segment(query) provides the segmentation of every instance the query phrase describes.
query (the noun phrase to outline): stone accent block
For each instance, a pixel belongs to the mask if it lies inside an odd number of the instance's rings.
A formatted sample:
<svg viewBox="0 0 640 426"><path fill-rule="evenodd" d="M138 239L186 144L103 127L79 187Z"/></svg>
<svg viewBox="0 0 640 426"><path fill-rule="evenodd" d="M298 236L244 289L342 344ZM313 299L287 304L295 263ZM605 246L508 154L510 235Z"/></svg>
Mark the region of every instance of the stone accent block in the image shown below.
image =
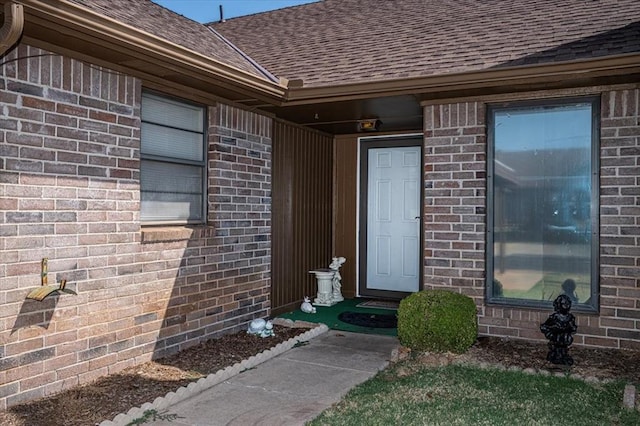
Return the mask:
<svg viewBox="0 0 640 426"><path fill-rule="evenodd" d="M100 426L123 426L129 424L138 417L146 410L151 409L155 409L159 411L164 410L177 403L226 380L240 373L246 369L254 367L292 348L297 342L309 340L322 334L327 332L329 329L325 324L321 324L313 329L300 335L281 343L275 346L285 350L277 351L272 349L264 351L257 355L212 374L195 382L190 383L185 387L181 387L175 392L170 392L164 397L158 397L151 403L146 403L139 407L130 409L126 414L118 414L112 421L106 420L100 423Z"/></svg>

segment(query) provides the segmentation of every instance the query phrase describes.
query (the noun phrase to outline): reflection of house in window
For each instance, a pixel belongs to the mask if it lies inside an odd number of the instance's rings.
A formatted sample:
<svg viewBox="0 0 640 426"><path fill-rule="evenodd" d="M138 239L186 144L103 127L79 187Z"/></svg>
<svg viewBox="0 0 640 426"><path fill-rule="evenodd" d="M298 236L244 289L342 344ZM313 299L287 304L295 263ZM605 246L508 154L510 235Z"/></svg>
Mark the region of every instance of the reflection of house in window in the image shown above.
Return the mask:
<svg viewBox="0 0 640 426"><path fill-rule="evenodd" d="M554 107L518 107L514 109L492 109L491 124L495 125L491 151L493 172L490 186L493 216L490 224L493 232L489 232L490 247L494 250L488 257L490 280L498 280L502 285L501 300L522 299L526 304L552 301L561 291L561 283L568 278L576 281L581 301L589 300L592 292L592 276L591 205L598 200L592 197L592 141L591 104L581 103Z"/></svg>
<svg viewBox="0 0 640 426"><path fill-rule="evenodd" d="M554 235L572 237L583 237L589 226L590 192L590 170L584 170L584 164L590 164L590 149L582 148L550 149L535 151L511 152L503 152L496 154L495 169L496 182L495 187L501 190L496 196L502 193L511 193L508 202L508 208L503 212L505 225L520 223L521 238L533 239L545 236L552 239ZM511 238L518 238L517 233L511 232Z"/></svg>

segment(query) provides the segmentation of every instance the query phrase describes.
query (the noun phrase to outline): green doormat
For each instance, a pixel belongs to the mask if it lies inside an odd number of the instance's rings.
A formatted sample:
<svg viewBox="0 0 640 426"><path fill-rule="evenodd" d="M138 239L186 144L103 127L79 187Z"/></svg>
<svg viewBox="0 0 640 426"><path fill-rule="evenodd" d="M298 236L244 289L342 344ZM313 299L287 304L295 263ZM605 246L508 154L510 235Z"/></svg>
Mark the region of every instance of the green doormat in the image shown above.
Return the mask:
<svg viewBox="0 0 640 426"><path fill-rule="evenodd" d="M363 313L369 315L390 315L395 317L397 312L394 310L357 307L358 304L367 299L347 299L330 307L316 306L316 314L302 312L299 307L292 311L278 316L281 318L290 319L295 321L299 320L318 323L324 323L330 328L336 330L360 333L397 336L397 327L387 328L361 326L347 323L338 319L339 315L344 312L350 312Z"/></svg>

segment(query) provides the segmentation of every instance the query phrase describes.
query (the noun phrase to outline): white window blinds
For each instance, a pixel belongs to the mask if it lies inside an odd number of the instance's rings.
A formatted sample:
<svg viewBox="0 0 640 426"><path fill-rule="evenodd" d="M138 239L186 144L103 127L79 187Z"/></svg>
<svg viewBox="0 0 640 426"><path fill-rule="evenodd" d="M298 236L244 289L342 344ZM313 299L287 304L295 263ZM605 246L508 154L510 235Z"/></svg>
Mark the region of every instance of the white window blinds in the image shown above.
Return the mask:
<svg viewBox="0 0 640 426"><path fill-rule="evenodd" d="M202 222L204 218L205 177L204 108L153 94L143 93L141 107L141 219L145 222L182 222L187 223Z"/></svg>

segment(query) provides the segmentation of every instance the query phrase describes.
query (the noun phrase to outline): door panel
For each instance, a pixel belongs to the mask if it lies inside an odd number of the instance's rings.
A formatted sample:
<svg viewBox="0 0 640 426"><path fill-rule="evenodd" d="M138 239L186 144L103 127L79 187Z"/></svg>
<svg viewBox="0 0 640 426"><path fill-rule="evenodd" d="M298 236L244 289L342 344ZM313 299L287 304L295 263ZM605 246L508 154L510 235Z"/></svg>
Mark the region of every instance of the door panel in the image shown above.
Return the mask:
<svg viewBox="0 0 640 426"><path fill-rule="evenodd" d="M366 149L367 162L366 185L362 187L366 190L366 215L362 215L366 222L366 248L365 275L365 285L361 287L361 291L365 296L370 289L374 294L379 291L402 292L418 292L420 277L420 238L421 210L420 206L421 194L421 146L391 146Z"/></svg>

